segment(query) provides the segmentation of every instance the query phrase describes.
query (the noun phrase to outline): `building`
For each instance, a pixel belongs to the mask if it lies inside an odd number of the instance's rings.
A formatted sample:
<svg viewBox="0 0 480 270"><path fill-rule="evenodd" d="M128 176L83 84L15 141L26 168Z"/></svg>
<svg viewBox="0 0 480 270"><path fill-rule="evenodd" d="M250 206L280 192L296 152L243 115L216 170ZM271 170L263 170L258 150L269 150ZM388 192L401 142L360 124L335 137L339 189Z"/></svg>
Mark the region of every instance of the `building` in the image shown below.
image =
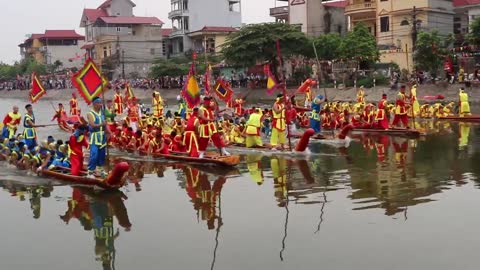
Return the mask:
<svg viewBox="0 0 480 270"><path fill-rule="evenodd" d="M187 52L194 50L198 52L218 52L219 48L224 42L227 35L232 32L241 27L241 0L171 0L171 10L168 17L172 21L173 31L170 35L170 42L172 50L172 55L181 55Z"/></svg>
<svg viewBox="0 0 480 270"><path fill-rule="evenodd" d="M75 30L47 30L42 34L31 34L23 43L19 44L21 57L24 59L30 57L36 60L38 63L50 65L56 63L61 63L63 68L67 68L78 67L82 65L83 53L81 48L84 43L85 37L76 33Z"/></svg>
<svg viewBox="0 0 480 270"><path fill-rule="evenodd" d="M413 56L412 58L413 37L412 33L415 28L419 31L426 31L437 30L440 35L447 35L453 32L453 18L454 16L452 0L411 0L407 1L385 0L348 0L348 4L345 9L345 13L348 17L348 27L350 31L357 23L363 23L368 27L372 35L376 37L381 53L381 62L386 63L393 62L397 63L400 67L411 71L413 68Z"/></svg>
<svg viewBox="0 0 480 270"><path fill-rule="evenodd" d="M344 12L347 1L309 0L281 0L275 2L284 2L284 4L270 9L270 16L274 17L277 22L282 22L300 26L302 31L303 32L310 36L318 36L329 33L336 33L343 34L347 31L346 24L346 19Z"/></svg>
<svg viewBox="0 0 480 270"><path fill-rule="evenodd" d="M155 17L138 17L133 14L134 3L129 0L108 0L95 9L84 9L82 15L80 26L85 29L86 39L86 43L83 47L88 55L99 65L113 76L146 76L148 73L153 62L156 58L167 57L168 53L168 40L164 37L169 33L169 29L162 29L163 22Z"/></svg>
<svg viewBox="0 0 480 270"><path fill-rule="evenodd" d="M469 26L475 19L480 17L480 0L453 0L454 10L455 14L454 23L454 33L457 37L457 40L463 41L465 36L469 31Z"/></svg>

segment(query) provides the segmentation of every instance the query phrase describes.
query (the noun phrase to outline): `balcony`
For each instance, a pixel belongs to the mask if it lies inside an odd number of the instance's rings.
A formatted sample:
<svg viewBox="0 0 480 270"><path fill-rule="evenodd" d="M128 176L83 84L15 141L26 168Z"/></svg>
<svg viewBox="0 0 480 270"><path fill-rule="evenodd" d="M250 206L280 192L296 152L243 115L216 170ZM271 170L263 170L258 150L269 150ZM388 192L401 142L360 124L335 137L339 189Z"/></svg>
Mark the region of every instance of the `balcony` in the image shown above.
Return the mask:
<svg viewBox="0 0 480 270"><path fill-rule="evenodd" d="M182 10L178 9L180 10L175 10L168 13L168 18L171 19L177 17L179 17L188 16L189 14L188 15L188 10Z"/></svg>
<svg viewBox="0 0 480 270"><path fill-rule="evenodd" d="M186 31L181 29L175 29L175 27L173 31L170 35L170 38L176 38L174 37L184 36L186 33Z"/></svg>
<svg viewBox="0 0 480 270"><path fill-rule="evenodd" d="M374 18L375 16L377 5L375 2L370 2L364 1L362 2L351 2L346 6L345 11L345 15L354 16L369 16L373 15Z"/></svg>
<svg viewBox="0 0 480 270"><path fill-rule="evenodd" d="M287 6L284 6L280 7L270 8L270 16L273 17L288 17L289 13L289 7Z"/></svg>

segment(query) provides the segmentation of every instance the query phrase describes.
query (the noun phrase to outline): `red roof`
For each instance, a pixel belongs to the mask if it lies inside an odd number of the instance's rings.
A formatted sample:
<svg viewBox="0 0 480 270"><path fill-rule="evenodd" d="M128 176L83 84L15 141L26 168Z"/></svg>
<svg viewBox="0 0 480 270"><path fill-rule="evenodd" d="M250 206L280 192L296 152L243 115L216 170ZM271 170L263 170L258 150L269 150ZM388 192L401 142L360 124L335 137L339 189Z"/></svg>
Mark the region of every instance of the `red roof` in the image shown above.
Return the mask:
<svg viewBox="0 0 480 270"><path fill-rule="evenodd" d="M209 26L205 26L200 30L196 32L234 32L238 31L238 29L231 27L225 27Z"/></svg>
<svg viewBox="0 0 480 270"><path fill-rule="evenodd" d="M90 49L94 47L95 45L91 43L88 43L84 45L80 48L83 49Z"/></svg>
<svg viewBox="0 0 480 270"><path fill-rule="evenodd" d="M480 4L480 0L453 0L453 6L456 7L461 7L465 6L476 5Z"/></svg>
<svg viewBox="0 0 480 270"><path fill-rule="evenodd" d="M75 39L84 39L84 36L80 35L75 32L75 30L47 30L46 29L45 34L43 34L41 38L45 38L44 39L48 38Z"/></svg>
<svg viewBox="0 0 480 270"><path fill-rule="evenodd" d="M173 32L173 29L169 28L165 28L167 29L161 29L162 36L167 37Z"/></svg>
<svg viewBox="0 0 480 270"><path fill-rule="evenodd" d="M84 9L84 14L88 20L88 21L93 22L95 22L99 17L103 17L108 16L107 12L105 10L101 9Z"/></svg>
<svg viewBox="0 0 480 270"><path fill-rule="evenodd" d="M344 0L340 1L330 2L322 3L324 6L330 7L343 8L344 8L348 5L348 1L347 0Z"/></svg>
<svg viewBox="0 0 480 270"><path fill-rule="evenodd" d="M156 17L141 17L131 16L133 17L125 16L126 17L120 16L116 16L118 17L100 17L99 19L103 21L108 24L164 24L161 20Z"/></svg>

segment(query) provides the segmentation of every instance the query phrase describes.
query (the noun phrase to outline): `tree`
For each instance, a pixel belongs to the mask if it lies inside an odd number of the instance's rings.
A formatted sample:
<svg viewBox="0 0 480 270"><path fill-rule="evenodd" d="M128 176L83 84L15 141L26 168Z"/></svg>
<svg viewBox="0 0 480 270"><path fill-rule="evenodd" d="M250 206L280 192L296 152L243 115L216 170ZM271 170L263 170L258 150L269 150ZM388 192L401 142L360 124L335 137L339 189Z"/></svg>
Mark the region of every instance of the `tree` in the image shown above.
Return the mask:
<svg viewBox="0 0 480 270"><path fill-rule="evenodd" d="M414 58L415 56L415 65L418 69L429 72L435 77L445 58L449 54L447 49L451 44L452 40L451 37L441 37L437 31L427 32L422 31L418 34L415 51Z"/></svg>
<svg viewBox="0 0 480 270"><path fill-rule="evenodd" d="M304 55L306 51L306 47L309 43L305 34L296 26L280 23L265 23L261 24L248 25L236 32L231 34L227 37L226 41L222 46L222 53L227 63L233 65L246 67L254 65L260 62L267 62L274 63L277 55L276 46L276 41L280 39L281 45L282 57L288 57L296 55Z"/></svg>
<svg viewBox="0 0 480 270"><path fill-rule="evenodd" d="M375 37L370 33L368 29L363 23L355 24L353 31L349 32L344 39L343 39L339 49L339 53L343 58L355 60L359 62L365 62L368 64L372 64L378 60L380 55L377 46Z"/></svg>
<svg viewBox="0 0 480 270"><path fill-rule="evenodd" d="M332 60L340 58L340 48L342 43L342 39L340 35L336 33L330 33L328 34L319 36L319 37L312 39L312 41L317 51L319 59L324 60ZM311 56L314 57L314 55Z"/></svg>
<svg viewBox="0 0 480 270"><path fill-rule="evenodd" d="M472 43L476 45L480 45L480 17L477 17L470 25L470 31L471 31L468 35L468 40Z"/></svg>

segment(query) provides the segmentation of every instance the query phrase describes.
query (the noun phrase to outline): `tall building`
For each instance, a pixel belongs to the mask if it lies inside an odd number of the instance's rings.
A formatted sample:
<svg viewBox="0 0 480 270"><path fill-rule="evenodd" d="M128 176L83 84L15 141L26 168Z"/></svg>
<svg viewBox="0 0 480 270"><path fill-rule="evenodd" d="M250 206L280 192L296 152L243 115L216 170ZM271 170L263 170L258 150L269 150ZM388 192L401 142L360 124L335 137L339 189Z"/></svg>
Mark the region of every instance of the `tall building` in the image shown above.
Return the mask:
<svg viewBox="0 0 480 270"><path fill-rule="evenodd" d="M82 15L80 26L85 29L86 39L86 43L83 47L91 58L109 72L113 76L127 76L135 74L142 76L147 75L155 58L167 57L168 51L168 40L164 37L169 34L169 29L162 29L163 22L156 17L143 17L135 16L133 12L135 5L131 0L107 0L95 9L84 9Z"/></svg>
<svg viewBox="0 0 480 270"><path fill-rule="evenodd" d="M363 23L368 27L372 35L376 37L378 45L381 51L381 62L388 63L392 61L397 63L400 67L411 71L413 67L412 47L414 35L412 35L414 28L418 31L427 31L436 30L442 35L447 35L453 32L453 22L454 16L452 0L359 0L348 0L348 4L345 9L345 13L348 17L348 27L350 31L357 23Z"/></svg>
<svg viewBox="0 0 480 270"><path fill-rule="evenodd" d="M302 31L303 32L310 36L317 36L329 33L338 33L342 34L346 32L346 18L344 14L344 9L347 4L347 1L332 0L280 0L275 2L280 5L270 9L270 16L274 17L277 22L282 22L300 26Z"/></svg>
<svg viewBox="0 0 480 270"><path fill-rule="evenodd" d="M83 55L81 47L83 46L85 37L76 33L75 30L47 30L42 34L31 34L23 43L19 44L22 59L30 57L34 59L37 62L43 64L48 64L61 63L64 68L80 67L82 64L81 60Z"/></svg>
<svg viewBox="0 0 480 270"><path fill-rule="evenodd" d="M242 25L241 20L241 0L171 0L171 10L168 17L172 21L173 31L170 35L171 51L172 55L180 55L189 51L193 51L202 52L206 50L209 52L217 52L220 45L222 45L225 39L228 34L237 30Z"/></svg>

